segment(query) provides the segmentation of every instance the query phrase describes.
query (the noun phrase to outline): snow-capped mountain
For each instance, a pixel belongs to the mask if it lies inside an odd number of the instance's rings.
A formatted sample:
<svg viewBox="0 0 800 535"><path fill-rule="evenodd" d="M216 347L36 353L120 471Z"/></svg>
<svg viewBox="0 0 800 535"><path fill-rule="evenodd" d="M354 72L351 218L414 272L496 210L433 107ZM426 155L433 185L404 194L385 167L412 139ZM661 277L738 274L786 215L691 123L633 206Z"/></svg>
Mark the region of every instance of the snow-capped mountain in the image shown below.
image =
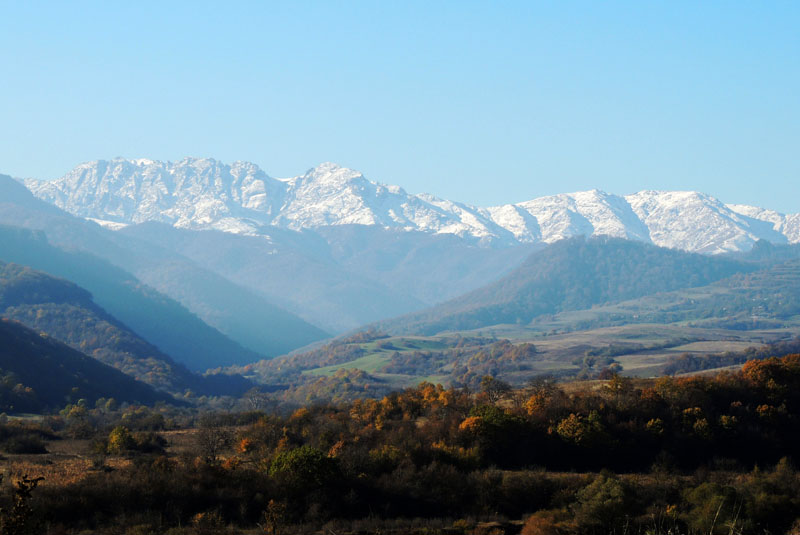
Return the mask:
<svg viewBox="0 0 800 535"><path fill-rule="evenodd" d="M187 158L178 162L118 159L84 163L57 180L46 182L31 180L24 182L36 195L69 212L111 227L156 220L179 228L214 229L241 234L262 234L270 225L297 230L335 225L357 224L436 234L453 234L473 241L503 245L544 242L549 243L575 235L608 235L704 253L748 250L759 238L778 243L800 243L800 214L786 215L756 207L723 204L715 198L696 192L667 192L645 191L622 197L597 190L544 197L515 204L482 208L425 195L410 194L398 186L389 186L368 180L359 172L326 162L300 176L283 180L269 176L253 163L239 162L229 165L210 159Z"/></svg>

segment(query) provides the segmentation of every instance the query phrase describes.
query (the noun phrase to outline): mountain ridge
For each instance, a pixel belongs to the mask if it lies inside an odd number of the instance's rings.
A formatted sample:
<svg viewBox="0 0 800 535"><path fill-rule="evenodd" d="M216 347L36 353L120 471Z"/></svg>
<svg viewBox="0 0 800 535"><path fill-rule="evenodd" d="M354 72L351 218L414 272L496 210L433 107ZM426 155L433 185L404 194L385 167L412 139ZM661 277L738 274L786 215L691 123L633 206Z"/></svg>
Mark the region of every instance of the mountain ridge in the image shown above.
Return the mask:
<svg viewBox="0 0 800 535"><path fill-rule="evenodd" d="M500 279L449 301L402 317L376 323L374 327L380 331L402 335L413 334L430 335L448 331L471 330L501 324L528 324L537 317L573 310L588 309L592 306L628 300L660 292L706 285L739 273L754 271L755 266L724 256L706 256L624 239L601 236L586 238L581 236L560 241L532 254L517 268Z"/></svg>
<svg viewBox="0 0 800 535"><path fill-rule="evenodd" d="M38 411L63 407L67 402L77 402L79 398L86 398L92 405L97 399L113 397L118 401L148 403L165 402L184 404L164 392L160 392L145 384L48 336L31 329L18 322L0 317L0 370L5 380L0 390L0 405L3 411L18 412ZM15 387L8 390L8 378Z"/></svg>
<svg viewBox="0 0 800 535"><path fill-rule="evenodd" d="M57 180L45 182L29 179L23 182L36 196L78 216L92 219L111 228L153 220L189 230L211 229L240 234L259 235L264 227L281 227L296 230L355 224L437 234L452 234L477 243L501 247L534 243L549 243L579 235L605 235L709 254L749 250L759 238L778 243L800 243L800 214L786 214L747 205L728 205L709 195L692 191L679 192L647 190L623 196L597 190L558 194L501 206L478 207L425 194L409 194L401 187L372 182L360 172L327 162L293 178L273 178L251 162L235 162L229 165L210 158L185 158L177 162L120 158L82 163Z"/></svg>
<svg viewBox="0 0 800 535"><path fill-rule="evenodd" d="M182 394L189 389L203 394L216 395L233 391L241 386L231 382L226 391L225 386L191 371L137 335L121 322L97 305L87 290L65 279L55 277L29 267L0 260L0 317L15 321L64 344L79 352L157 389L174 394Z"/></svg>

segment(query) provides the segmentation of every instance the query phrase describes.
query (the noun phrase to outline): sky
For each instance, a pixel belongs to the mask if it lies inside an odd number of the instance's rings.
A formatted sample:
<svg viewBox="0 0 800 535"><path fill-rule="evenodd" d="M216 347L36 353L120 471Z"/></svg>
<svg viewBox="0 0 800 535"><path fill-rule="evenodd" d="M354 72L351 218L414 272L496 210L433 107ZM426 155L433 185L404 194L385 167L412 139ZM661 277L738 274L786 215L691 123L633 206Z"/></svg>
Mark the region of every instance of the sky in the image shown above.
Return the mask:
<svg viewBox="0 0 800 535"><path fill-rule="evenodd" d="M706 191L726 202L754 204L786 212L800 212L800 1L684 2L387 1L187 2L24 2L0 0L0 173L20 177L57 178L82 161L119 157L179 160L186 156L253 161L274 177L295 176L326 160L357 169L373 180L482 206L511 203L546 195L595 188L622 195L645 189Z"/></svg>

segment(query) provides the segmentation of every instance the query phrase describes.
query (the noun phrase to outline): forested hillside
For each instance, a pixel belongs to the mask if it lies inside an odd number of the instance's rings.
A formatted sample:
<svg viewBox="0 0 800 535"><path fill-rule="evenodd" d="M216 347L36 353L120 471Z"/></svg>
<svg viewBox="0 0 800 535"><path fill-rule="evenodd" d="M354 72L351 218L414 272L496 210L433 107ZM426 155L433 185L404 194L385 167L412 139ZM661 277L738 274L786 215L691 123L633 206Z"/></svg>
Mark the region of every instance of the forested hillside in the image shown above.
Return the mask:
<svg viewBox="0 0 800 535"><path fill-rule="evenodd" d="M524 264L497 282L422 312L378 324L378 328L394 334L411 333L428 335L450 330L468 330L499 324L526 324L538 316L588 308L594 305L625 300L660 292L705 285L740 272L753 271L755 267L747 263L719 257L711 257L658 247L639 242L603 237L589 238L578 237L558 242L532 254Z"/></svg>
<svg viewBox="0 0 800 535"><path fill-rule="evenodd" d="M582 330L604 326L649 323L667 324L685 322L690 327L720 328L741 331L756 329L779 328L793 323L793 319L800 313L800 260L780 257L772 261L758 263L759 270L736 274L705 286L658 293L631 300L596 306L590 309L563 312L554 317L545 317L534 320L531 328L542 329L555 324L561 330Z"/></svg>
<svg viewBox="0 0 800 535"><path fill-rule="evenodd" d="M258 354L247 350L205 324L178 303L144 285L128 273L94 256L84 253L65 251L49 244L44 233L14 227L0 226L0 260L22 264L71 281L88 290L101 307L166 353L193 370L202 371L221 362L236 363L250 362L259 358Z"/></svg>
<svg viewBox="0 0 800 535"><path fill-rule="evenodd" d="M219 378L208 379L192 373L184 365L179 364L137 335L94 303L89 293L71 282L42 273L25 266L0 262L0 316L16 320L29 327L67 344L73 348L159 389L182 394L188 389L203 394L232 394L246 387L246 383L233 377L222 383Z"/></svg>
<svg viewBox="0 0 800 535"><path fill-rule="evenodd" d="M36 332L10 320L0 318L0 412L40 412L46 409L58 409L69 403L84 399L91 403L101 398L113 398L119 401L150 403L161 401L178 402L170 396L134 379L47 336Z"/></svg>

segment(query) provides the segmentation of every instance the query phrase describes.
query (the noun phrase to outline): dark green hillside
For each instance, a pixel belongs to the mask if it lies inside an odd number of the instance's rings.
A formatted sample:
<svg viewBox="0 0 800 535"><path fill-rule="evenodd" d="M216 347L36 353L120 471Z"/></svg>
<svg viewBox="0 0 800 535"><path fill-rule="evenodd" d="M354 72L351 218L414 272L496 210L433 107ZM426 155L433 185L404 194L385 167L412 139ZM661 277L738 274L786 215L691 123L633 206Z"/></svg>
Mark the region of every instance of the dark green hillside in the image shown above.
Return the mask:
<svg viewBox="0 0 800 535"><path fill-rule="evenodd" d="M96 359L154 387L172 392L182 393L188 389L207 394L229 393L229 389L218 389L224 385L210 385L208 380L193 373L138 336L95 304L87 291L66 280L56 278L28 267L0 262L0 315L20 322L38 332L42 332ZM229 384L235 390L235 379Z"/></svg>
<svg viewBox="0 0 800 535"><path fill-rule="evenodd" d="M763 239L755 243L753 247L750 251L738 253L729 253L724 256L736 260L742 260L763 265L772 265L800 258L800 244L775 244Z"/></svg>
<svg viewBox="0 0 800 535"><path fill-rule="evenodd" d="M394 333L432 334L449 330L465 330L500 324L526 324L541 315L588 308L594 305L626 300L659 292L706 285L734 274L755 269L751 264L725 258L710 257L663 248L639 242L602 237L586 239L581 237L561 241L531 255L524 264L497 282L425 311L380 324L378 328Z"/></svg>
<svg viewBox="0 0 800 535"><path fill-rule="evenodd" d="M155 344L162 351L194 370L201 371L224 364L244 363L258 360L261 356L242 347L203 322L178 303L142 284L131 275L101 259L85 253L67 252L49 244L44 233L14 227L0 226L0 260L27 265L50 274L67 279L90 291L98 305L125 324L131 327L139 335Z"/></svg>
<svg viewBox="0 0 800 535"><path fill-rule="evenodd" d="M705 320L699 324L732 329L756 329L759 323L772 324L767 320L786 319L800 314L800 260L791 260L754 272L738 274L705 287L669 293L620 304L642 319L654 322L672 322L692 320Z"/></svg>
<svg viewBox="0 0 800 535"><path fill-rule="evenodd" d="M530 326L541 333L555 329L562 332L569 332L602 327L644 323L663 324L682 323L689 327L716 328L740 331L780 328L793 324L793 317L800 315L800 258L776 264L759 261L757 271L736 274L708 285L652 294L634 299L575 311L566 311L554 316L545 316L536 320Z"/></svg>
<svg viewBox="0 0 800 535"><path fill-rule="evenodd" d="M119 401L135 402L151 404L160 401L175 402L168 394L160 392L55 340L7 319L1 319L0 327L0 410L7 412L37 412L47 408L58 408L82 398L93 404L99 398L114 398Z"/></svg>
<svg viewBox="0 0 800 535"><path fill-rule="evenodd" d="M42 303L57 303L96 307L92 301L91 295L85 290L74 284L62 279L58 279L41 272L36 271L28 267L15 264L10 264L0 261L0 308L17 307Z"/></svg>

